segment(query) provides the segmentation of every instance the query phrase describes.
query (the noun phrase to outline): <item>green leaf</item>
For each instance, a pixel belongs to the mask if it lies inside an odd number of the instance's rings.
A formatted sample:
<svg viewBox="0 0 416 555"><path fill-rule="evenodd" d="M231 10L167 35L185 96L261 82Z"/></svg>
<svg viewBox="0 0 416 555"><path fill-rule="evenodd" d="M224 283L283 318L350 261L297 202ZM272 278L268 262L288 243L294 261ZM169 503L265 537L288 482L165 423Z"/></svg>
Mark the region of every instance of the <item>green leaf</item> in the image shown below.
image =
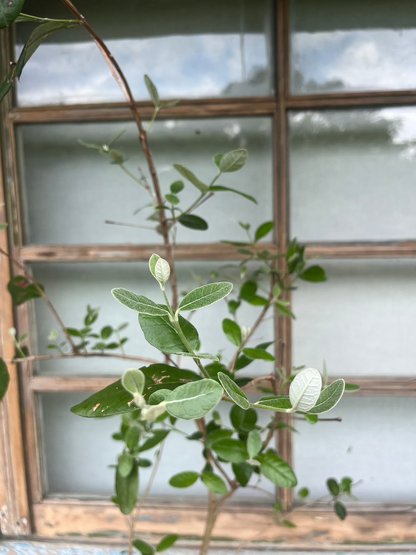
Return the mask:
<svg viewBox="0 0 416 555"><path fill-rule="evenodd" d="M292 522L287 520L283 520L283 523L286 527L291 528L295 528L298 526Z"/></svg>
<svg viewBox="0 0 416 555"><path fill-rule="evenodd" d="M180 354L187 350L179 336L168 316L164 317L152 317L147 315L139 314L139 323L146 339L150 344L164 353L171 354ZM179 314L179 323L186 338L193 350L197 350L199 346L199 338L198 333L194 326Z"/></svg>
<svg viewBox="0 0 416 555"><path fill-rule="evenodd" d="M166 194L165 197L168 202L173 205L178 205L180 202L180 200L176 195L172 194Z"/></svg>
<svg viewBox="0 0 416 555"><path fill-rule="evenodd" d="M330 493L335 497L337 497L340 493L340 487L336 479L332 478L329 478L326 482L327 488Z"/></svg>
<svg viewBox="0 0 416 555"><path fill-rule="evenodd" d="M125 390L133 395L137 394L142 395L144 389L145 381L145 377L142 371L138 369L129 369L124 372L121 382Z"/></svg>
<svg viewBox="0 0 416 555"><path fill-rule="evenodd" d="M240 326L237 323L230 319L224 319L222 323L222 328L224 333L229 341L239 348L242 342L242 335Z"/></svg>
<svg viewBox="0 0 416 555"><path fill-rule="evenodd" d="M188 311L200 309L213 304L225 298L233 289L233 284L228 282L218 282L201 286L195 289L186 295L181 302L178 310L183 311Z"/></svg>
<svg viewBox="0 0 416 555"><path fill-rule="evenodd" d="M216 154L213 159L214 163L217 167L218 169L220 168L220 164L223 157L223 154Z"/></svg>
<svg viewBox="0 0 416 555"><path fill-rule="evenodd" d="M227 438L225 439L231 438L232 434L233 434L232 430L221 429L217 429L209 433L205 441L205 444L206 448L210 449L215 442L221 439Z"/></svg>
<svg viewBox="0 0 416 555"><path fill-rule="evenodd" d="M257 289L257 283L250 281L246 281L242 286L240 290L240 298L248 302L256 295Z"/></svg>
<svg viewBox="0 0 416 555"><path fill-rule="evenodd" d="M131 455L127 453L123 453L120 458L118 464L118 471L122 477L127 477L133 469L134 465L134 457Z"/></svg>
<svg viewBox="0 0 416 555"><path fill-rule="evenodd" d="M247 442L247 449L250 459L254 459L254 458L260 451L262 447L262 438L260 432L257 430L253 430L249 432Z"/></svg>
<svg viewBox="0 0 416 555"><path fill-rule="evenodd" d="M12 24L16 19L19 15L23 8L24 2L26 0L0 0L0 29L6 28Z"/></svg>
<svg viewBox="0 0 416 555"><path fill-rule="evenodd" d="M157 279L156 274L156 265L158 261L160 258L160 256L154 253L153 253L149 259L149 267L150 271L155 279Z"/></svg>
<svg viewBox="0 0 416 555"><path fill-rule="evenodd" d="M100 335L103 340L107 340L112 334L113 332L113 328L110 326L107 326L103 327L100 333Z"/></svg>
<svg viewBox="0 0 416 555"><path fill-rule="evenodd" d="M151 466L152 466L153 463L149 460L148 459L140 458L137 462L138 466L141 467L147 468Z"/></svg>
<svg viewBox="0 0 416 555"><path fill-rule="evenodd" d="M289 394L290 400L293 408L293 412L296 410L303 412L307 412L315 406L320 395L322 387L322 377L318 370L311 368L307 368L298 373L290 385Z"/></svg>
<svg viewBox="0 0 416 555"><path fill-rule="evenodd" d="M177 534L170 534L161 539L156 548L157 553L158 552L162 552L168 549L174 545L179 537Z"/></svg>
<svg viewBox="0 0 416 555"><path fill-rule="evenodd" d="M231 422L235 429L241 433L247 433L254 429L257 421L257 414L255 410L251 408L247 410L242 409L235 404L230 411L230 418Z"/></svg>
<svg viewBox="0 0 416 555"><path fill-rule="evenodd" d="M124 439L129 450L131 451L137 448L140 438L140 432L139 428L135 425L131 425L128 429L124 437Z"/></svg>
<svg viewBox="0 0 416 555"><path fill-rule="evenodd" d="M183 166L178 164L173 164L174 168L186 179L192 183L201 193L206 193L209 189L209 187L203 183L195 176L193 172Z"/></svg>
<svg viewBox="0 0 416 555"><path fill-rule="evenodd" d="M121 476L120 472L116 470L116 482L115 486L117 499L120 510L125 515L129 515L134 509L137 501L139 488L139 476L137 464L134 464L133 468L129 475L125 477Z"/></svg>
<svg viewBox="0 0 416 555"><path fill-rule="evenodd" d="M247 150L243 149L239 149L230 152L224 155L219 162L219 168L222 173L228 173L237 171L241 169L245 164L247 160L248 154Z"/></svg>
<svg viewBox="0 0 416 555"><path fill-rule="evenodd" d="M174 487L179 488L186 488L192 486L198 480L199 476L198 472L190 471L185 471L175 475L169 480L169 484Z"/></svg>
<svg viewBox="0 0 416 555"><path fill-rule="evenodd" d="M289 396L273 396L271 397L266 397L261 399L255 404L259 406L259 408L263 407L278 412L286 412L287 410L293 408L290 401Z"/></svg>
<svg viewBox="0 0 416 555"><path fill-rule="evenodd" d="M230 398L240 407L244 410L246 410L250 407L250 403L247 397L237 384L232 379L222 372L218 372L218 378L225 391Z"/></svg>
<svg viewBox="0 0 416 555"><path fill-rule="evenodd" d="M174 100L166 102L161 102L160 105L161 108L166 108L176 106L178 103L179 105L180 100Z"/></svg>
<svg viewBox="0 0 416 555"><path fill-rule="evenodd" d="M152 437L148 438L141 446L140 444L140 450L139 448L140 453L149 450L153 448L165 440L165 439L169 433L169 430L154 430L153 433Z"/></svg>
<svg viewBox="0 0 416 555"><path fill-rule="evenodd" d="M351 487L353 483L353 480L349 477L343 477L341 481L341 488L343 492L347 494L351 494Z"/></svg>
<svg viewBox="0 0 416 555"><path fill-rule="evenodd" d="M144 78L147 89L149 93L149 95L153 103L156 108L160 108L160 100L157 88L156 87L148 75L145 75Z"/></svg>
<svg viewBox="0 0 416 555"><path fill-rule="evenodd" d="M256 242L267 235L271 232L274 226L274 222L270 221L263 224L258 227L255 233L255 240Z"/></svg>
<svg viewBox="0 0 416 555"><path fill-rule="evenodd" d="M5 362L1 357L0 360L0 401L3 399L7 391L10 380L10 378L7 366Z"/></svg>
<svg viewBox="0 0 416 555"><path fill-rule="evenodd" d="M233 463L232 466L233 471L237 479L241 486L246 487L249 482L251 477L253 473L253 466L246 462L239 463Z"/></svg>
<svg viewBox="0 0 416 555"><path fill-rule="evenodd" d="M280 487L291 488L295 487L297 484L297 480L293 471L286 461L281 458L273 451L269 450L264 454L258 455L257 459L261 464L260 469L262 474L272 482Z"/></svg>
<svg viewBox="0 0 416 555"><path fill-rule="evenodd" d="M158 405L166 400L167 396L169 395L171 390L167 389L161 389L159 390L154 392L149 396L148 401L150 405Z"/></svg>
<svg viewBox="0 0 416 555"><path fill-rule="evenodd" d="M276 301L275 304L279 312L285 316L290 317L288 318L296 319L294 314L280 301Z"/></svg>
<svg viewBox="0 0 416 555"><path fill-rule="evenodd" d="M256 204L258 204L256 199L250 195L247 194L232 188L227 187L219 185L214 185L210 187L210 191L217 192L229 192L237 194Z"/></svg>
<svg viewBox="0 0 416 555"><path fill-rule="evenodd" d="M305 281L314 282L322 282L327 281L327 277L324 269L319 266L311 266L299 274L299 278Z"/></svg>
<svg viewBox="0 0 416 555"><path fill-rule="evenodd" d="M249 457L246 447L243 441L238 440L229 438L231 439L224 438L217 441L212 445L212 450L219 456L223 459L228 462L239 463L246 461Z"/></svg>
<svg viewBox="0 0 416 555"><path fill-rule="evenodd" d="M360 386L356 384L350 383L345 383L345 392L351 392L360 390Z"/></svg>
<svg viewBox="0 0 416 555"><path fill-rule="evenodd" d="M172 183L170 187L170 190L172 194L177 194L181 192L184 188L184 183L181 181L177 181L173 183Z"/></svg>
<svg viewBox="0 0 416 555"><path fill-rule="evenodd" d="M222 478L216 475L211 472L202 472L201 479L209 490L215 494L222 495L226 494L228 490L226 485Z"/></svg>
<svg viewBox="0 0 416 555"><path fill-rule="evenodd" d="M0 223L0 231L2 231L6 229L8 225L8 223Z"/></svg>
<svg viewBox="0 0 416 555"><path fill-rule="evenodd" d="M196 230L204 231L208 229L208 225L206 221L199 217L191 214L185 214L178 217L178 222L185 227Z"/></svg>
<svg viewBox="0 0 416 555"><path fill-rule="evenodd" d="M246 349L243 349L243 353L248 357L252 359L258 360L262 360L270 362L274 362L276 359L275 357L266 351L261 349L248 348L244 348Z"/></svg>
<svg viewBox="0 0 416 555"><path fill-rule="evenodd" d="M125 390L121 383L121 379L108 386L77 405L71 408L71 412L80 416L89 418L111 416L126 413L138 409L133 403L133 398L131 394Z"/></svg>
<svg viewBox="0 0 416 555"><path fill-rule="evenodd" d="M153 555L154 551L153 547L146 542L140 539L138 539L133 542L134 547L144 555Z"/></svg>
<svg viewBox="0 0 416 555"><path fill-rule="evenodd" d="M342 397L344 392L345 387L345 383L343 379L338 379L325 388L321 393L315 405L307 413L314 414L321 414L327 412L336 406Z"/></svg>
<svg viewBox="0 0 416 555"><path fill-rule="evenodd" d="M216 381L209 379L203 379L199 381L189 383L176 388L165 401L166 409L171 416L187 420L193 420L201 418L210 412L221 400L223 393L223 389Z"/></svg>
<svg viewBox="0 0 416 555"><path fill-rule="evenodd" d="M307 422L312 425L316 424L318 421L318 416L313 414L306 414L304 415Z"/></svg>
<svg viewBox="0 0 416 555"><path fill-rule="evenodd" d="M218 357L215 356L208 353L199 353L192 354L188 352L180 352L182 353L178 353L178 355L183 356L189 358L205 360L209 360L217 362L219 361Z"/></svg>
<svg viewBox="0 0 416 555"><path fill-rule="evenodd" d="M308 497L310 492L308 488L304 487L298 491L298 494L299 498L304 499Z"/></svg>
<svg viewBox="0 0 416 555"><path fill-rule="evenodd" d="M340 519L341 520L345 520L345 519L347 516L347 510L345 506L345 505L338 501L337 500L334 504L334 510L337 515Z"/></svg>
<svg viewBox="0 0 416 555"><path fill-rule="evenodd" d="M8 289L11 295L13 303L18 306L19 306L30 300L43 297L42 295L35 285L28 280L25 276L16 276L9 281L8 285ZM38 284L41 290L44 291L44 285Z"/></svg>
<svg viewBox="0 0 416 555"><path fill-rule="evenodd" d="M138 295L132 292L122 288L116 288L111 291L114 298L120 303L130 309L142 314L150 316L165 316L169 314L168 309L158 305L144 296Z"/></svg>

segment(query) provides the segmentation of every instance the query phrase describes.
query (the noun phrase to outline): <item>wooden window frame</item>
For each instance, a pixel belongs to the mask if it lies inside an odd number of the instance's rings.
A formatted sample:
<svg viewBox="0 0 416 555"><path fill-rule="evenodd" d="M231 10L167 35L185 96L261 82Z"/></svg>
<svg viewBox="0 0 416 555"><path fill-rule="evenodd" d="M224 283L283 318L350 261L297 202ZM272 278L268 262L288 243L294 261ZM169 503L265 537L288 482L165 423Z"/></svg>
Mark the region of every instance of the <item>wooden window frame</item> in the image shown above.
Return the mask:
<svg viewBox="0 0 416 555"><path fill-rule="evenodd" d="M5 400L0 405L0 531L8 535L31 534L46 538L60 538L78 533L81 537L94 533L97 537L110 529L122 534L125 530L125 520L111 502L43 498L39 441L36 419L36 394L44 392L70 392L95 391L114 380L107 377L56 377L33 375L33 367L26 365L24 369L9 364L11 386ZM329 94L293 96L289 90L289 59L290 47L289 0L275 0L276 32L275 42L277 67L276 96L264 98L221 98L183 101L177 106L166 109L160 114L161 118L193 118L269 116L273 121L276 240L266 248L280 253L287 247L289 192L287 163L288 153L287 114L293 109L353 108L416 105L416 90ZM296 511L290 518L299 526L293 530L275 526L271 509L257 506L231 506L225 509L215 528L215 536L235 541L242 540L261 542L279 542L279 546L294 549L333 549L342 545L367 542L366 550L383 550L394 542L398 551L401 544L414 542L416 534L412 530L415 518L412 507L376 504L354 508L345 522L340 522L331 511L318 505ZM146 261L156 248L152 245L24 246L22 238L14 127L19 124L122 121L132 120L126 104L50 106L27 108L14 107L9 97L0 107L0 139L2 164L0 168L0 205L5 199L9 224L9 244L2 235L1 246L22 263L46 262ZM155 502L144 506L137 524L137 532L160 534L174 532L185 535L202 533L205 520L205 506ZM416 241L390 242L340 242L307 244L307 255L325 258L355 259L360 258L416 258ZM1 333L3 346L0 354L10 359L14 354L7 330L15 324L23 334L29 327L29 308L25 305L13 311L6 284L15 270L3 256L0 262ZM416 380L403 377L373 378L350 378L361 386L358 395L416 396ZM240 257L234 248L221 244L181 245L176 248L177 260L232 260ZM279 366L291 368L291 322L287 319L276 319L276 336L281 338L277 351ZM0 67L5 71L12 56L12 34L9 30L0 32ZM292 444L290 432L281 429L277 440L279 453L292 464ZM151 118L153 108L149 102L137 102L143 119ZM284 508L293 508L292 490L282 490ZM0 206L0 221L6 220L6 211ZM163 248L157 244L158 251L163 255ZM220 548L225 542L215 542Z"/></svg>

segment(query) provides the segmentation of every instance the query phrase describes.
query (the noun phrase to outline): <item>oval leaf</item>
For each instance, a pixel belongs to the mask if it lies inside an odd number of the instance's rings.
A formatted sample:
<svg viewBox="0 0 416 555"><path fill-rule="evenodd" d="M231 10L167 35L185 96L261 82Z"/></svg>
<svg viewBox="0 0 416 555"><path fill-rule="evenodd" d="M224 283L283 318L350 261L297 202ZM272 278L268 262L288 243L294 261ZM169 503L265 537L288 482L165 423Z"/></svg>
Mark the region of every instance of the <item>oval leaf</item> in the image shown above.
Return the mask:
<svg viewBox="0 0 416 555"><path fill-rule="evenodd" d="M10 380L10 378L7 366L5 362L1 357L0 359L0 401L2 400L5 395L7 391Z"/></svg>
<svg viewBox="0 0 416 555"><path fill-rule="evenodd" d="M261 463L260 469L261 473L273 483L279 486L279 487L292 488L297 485L297 479L293 471L286 461L281 458L273 451L269 450L267 453L257 456L257 460Z"/></svg>
<svg viewBox="0 0 416 555"><path fill-rule="evenodd" d="M167 398L165 402L166 409L171 416L187 420L193 420L201 418L210 412L221 400L223 393L223 389L216 381L209 379L203 379L199 381L186 384L175 389Z"/></svg>
<svg viewBox="0 0 416 555"><path fill-rule="evenodd" d="M137 464L134 464L133 468L129 475L124 478L117 469L116 474L116 483L115 485L117 501L120 509L123 514L128 515L134 510L137 501L139 486L139 476Z"/></svg>
<svg viewBox="0 0 416 555"><path fill-rule="evenodd" d="M241 486L246 487L249 482L254 470L252 465L243 461L242 463L232 463L232 467L234 474Z"/></svg>
<svg viewBox="0 0 416 555"><path fill-rule="evenodd" d="M198 472L190 471L185 471L175 475L169 480L169 484L174 487L179 488L186 488L191 486L198 480L199 476Z"/></svg>
<svg viewBox="0 0 416 555"><path fill-rule="evenodd" d="M154 551L153 547L146 542L140 539L138 539L133 542L134 547L143 555L153 555Z"/></svg>
<svg viewBox="0 0 416 555"><path fill-rule="evenodd" d="M158 108L160 107L160 100L158 91L156 87L148 75L145 75L144 78L147 90L148 90L149 94L150 97L155 107Z"/></svg>
<svg viewBox="0 0 416 555"><path fill-rule="evenodd" d="M178 222L185 227L196 230L204 231L208 229L208 225L206 221L199 217L191 214L184 214L178 218Z"/></svg>
<svg viewBox="0 0 416 555"><path fill-rule="evenodd" d="M145 377L142 371L138 369L129 369L124 372L122 379L122 384L125 390L131 393L132 395L137 394L142 395L144 389L145 381Z"/></svg>
<svg viewBox="0 0 416 555"><path fill-rule="evenodd" d="M144 296L138 295L132 292L122 288L116 288L111 291L113 296L118 302L132 310L134 310L141 314L152 316L166 316L168 313L168 309L163 308Z"/></svg>
<svg viewBox="0 0 416 555"><path fill-rule="evenodd" d="M224 333L229 341L239 348L242 342L242 335L240 326L237 323L230 319L224 319L222 323L222 328Z"/></svg>
<svg viewBox="0 0 416 555"><path fill-rule="evenodd" d="M233 284L228 282L219 282L201 286L195 289L186 295L179 305L179 311L187 311L200 309L213 304L218 301L226 297L233 289Z"/></svg>
<svg viewBox="0 0 416 555"><path fill-rule="evenodd" d="M215 185L210 187L210 191L217 192L231 192L235 194L237 194L256 204L257 204L257 200L253 197L252 196L232 188L227 187L219 185Z"/></svg>
<svg viewBox="0 0 416 555"><path fill-rule="evenodd" d="M156 552L162 552L168 549L173 546L176 542L179 536L176 534L170 534L161 539L156 548Z"/></svg>
<svg viewBox="0 0 416 555"><path fill-rule="evenodd" d="M139 323L146 339L148 343L164 353L171 354L180 354L187 350L168 317L153 317L139 313ZM182 331L193 350L197 350L199 346L199 338L198 333L194 326L186 319L179 315L179 321Z"/></svg>
<svg viewBox="0 0 416 555"><path fill-rule="evenodd" d="M232 379L222 372L218 372L217 376L227 394L235 403L237 405L246 411L250 407L250 403L247 397L244 393L240 388Z"/></svg>
<svg viewBox="0 0 416 555"><path fill-rule="evenodd" d="M198 189L203 193L205 193L208 191L209 187L203 183L195 176L193 172L183 166L179 164L173 164L174 168L186 179L189 181Z"/></svg>
<svg viewBox="0 0 416 555"><path fill-rule="evenodd" d="M320 395L322 387L322 377L318 370L311 368L307 368L298 373L290 385L289 395L292 406L292 411L297 410L303 412L308 412L316 403Z"/></svg>
<svg viewBox="0 0 416 555"><path fill-rule="evenodd" d="M260 432L257 430L252 430L248 435L247 444L247 448L250 459L254 459L254 458L260 451L262 447L262 438Z"/></svg>
<svg viewBox="0 0 416 555"><path fill-rule="evenodd" d="M276 361L275 357L266 351L262 349L255 348L246 348L242 350L244 354L251 359L257 359L272 362Z"/></svg>
<svg viewBox="0 0 416 555"><path fill-rule="evenodd" d="M271 397L266 397L261 399L255 404L262 408L276 411L277 412L286 412L289 408L289 411L292 407L289 396L275 396Z"/></svg>
<svg viewBox="0 0 416 555"><path fill-rule="evenodd" d="M319 266L311 266L301 273L299 274L299 278L305 281L314 282L322 282L327 281L327 277L324 269Z"/></svg>
<svg viewBox="0 0 416 555"><path fill-rule="evenodd" d="M227 493L227 487L225 483L222 478L216 475L211 472L202 472L201 479L210 491L216 494L223 495Z"/></svg>
<svg viewBox="0 0 416 555"><path fill-rule="evenodd" d="M250 459L247 451L246 446L243 441L238 440L234 439L221 439L213 443L212 448L215 453L223 459L229 462L236 463L240 463Z"/></svg>
<svg viewBox="0 0 416 555"><path fill-rule="evenodd" d="M311 414L321 414L327 412L336 406L342 397L344 392L345 387L345 383L343 379L338 379L323 390L319 396L317 401L315 405L308 411Z"/></svg>
<svg viewBox="0 0 416 555"><path fill-rule="evenodd" d="M163 285L169 280L170 274L170 267L168 262L162 258L159 257L159 258L154 266L155 277L158 282L162 285Z"/></svg>
<svg viewBox="0 0 416 555"><path fill-rule="evenodd" d="M120 458L119 460L118 467L118 471L122 477L126 477L129 475L133 468L134 464L134 457L127 453L123 453Z"/></svg>
<svg viewBox="0 0 416 555"><path fill-rule="evenodd" d="M23 8L25 0L0 0L0 29L6 28L12 24L16 20Z"/></svg>
<svg viewBox="0 0 416 555"><path fill-rule="evenodd" d="M255 241L259 241L262 238L269 234L272 230L274 226L274 222L270 221L265 223L258 227L255 233Z"/></svg>
<svg viewBox="0 0 416 555"><path fill-rule="evenodd" d="M230 152L224 155L219 162L219 168L222 173L228 173L237 171L241 169L245 164L247 160L248 154L247 150L243 149L239 149Z"/></svg>

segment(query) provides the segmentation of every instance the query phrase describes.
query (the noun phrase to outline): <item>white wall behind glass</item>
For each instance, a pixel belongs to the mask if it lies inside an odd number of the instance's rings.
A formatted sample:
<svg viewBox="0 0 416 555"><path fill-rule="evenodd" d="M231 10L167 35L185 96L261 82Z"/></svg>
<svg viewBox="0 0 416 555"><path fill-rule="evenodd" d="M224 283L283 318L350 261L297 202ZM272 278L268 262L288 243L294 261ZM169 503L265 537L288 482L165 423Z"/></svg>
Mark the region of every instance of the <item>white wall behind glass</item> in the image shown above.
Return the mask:
<svg viewBox="0 0 416 555"><path fill-rule="evenodd" d="M316 93L411 89L416 88L416 77L413 68L416 62L416 6L414 0L377 0L376 4L370 0L291 0L291 91L295 94L312 94Z"/></svg>
<svg viewBox="0 0 416 555"><path fill-rule="evenodd" d="M330 417L342 417L342 422L323 422L312 426L305 422L296 422L296 427L300 433L293 434L294 446L294 469L298 477L299 488L308 487L311 492L311 499L319 499L324 496L326 500L331 499L327 496L326 481L331 476L339 480L345 476L349 476L356 482L360 482L352 491L361 502L369 501L390 503L399 502L416 502L416 477L413 463L416 453L414 425L416 414L416 404L413 397L355 397L348 393L333 410Z"/></svg>
<svg viewBox="0 0 416 555"><path fill-rule="evenodd" d="M105 325L110 325L115 328L125 321L130 325L122 334L130 338L124 347L127 354L153 358L163 363L163 355L146 342L139 326L137 313L118 303L111 295L111 289L115 287L123 287L139 294L143 294L157 302L164 302L159 286L149 271L147 262L114 264L106 263L58 263L36 264L32 266L34 277L45 286L47 293L67 327L83 328L83 319L88 303L93 307L101 307L100 316L94 328L98 331ZM213 354L221 354L226 362L230 361L235 352L235 348L226 338L222 331L222 319L230 317L226 303L222 301L192 314L191 321L199 331L201 342L201 352L209 352ZM45 374L58 374L87 375L95 374L120 375L126 368L144 363L119 360L110 358L92 358L88 359L51 360L39 362L38 371ZM227 263L211 262L181 262L176 265L180 293L190 290L209 280L211 271L220 269ZM52 354L47 349L49 332L53 329L59 329L50 310L44 302L37 300L35 306L38 352L44 354ZM274 339L274 321L271 315L258 329L250 342L251 346ZM251 327L263 308L243 303L239 317L239 324ZM238 374L251 376L266 375L272 371L272 364L260 361L256 361ZM222 275L213 281L236 277L236 272L226 269ZM182 359L182 368L195 368L192 359Z"/></svg>
<svg viewBox="0 0 416 555"><path fill-rule="evenodd" d="M363 241L416 239L416 220L414 216L416 209L416 109L412 107L395 108L293 112L289 115L290 132L290 231L292 236L306 242L323 241Z"/></svg>
<svg viewBox="0 0 416 555"><path fill-rule="evenodd" d="M293 310L297 318L293 324L293 356L295 365L303 364L321 369L326 361L330 375L342 377L355 376L416 376L416 342L414 336L414 322L416 318L416 260L368 260L325 260L319 261L328 274L328 281L323 283L302 283L293 294Z"/></svg>
<svg viewBox="0 0 416 555"><path fill-rule="evenodd" d="M97 2L79 0L76 5L98 34L103 38L123 70L138 101L149 98L143 79L144 74L149 74L157 86L162 98L184 98L229 96L270 96L274 90L273 81L274 50L271 44L273 9L271 0L226 0L201 0L197 2L190 0L124 0L122 10L114 10L114 4L108 0ZM25 69L17 88L18 103L22 106L93 103L125 100L100 52L83 28L54 34L42 44ZM70 18L71 14L61 3L50 0L26 0L25 12L39 16L53 18ZM32 26L25 23L17 26L16 55L29 36Z"/></svg>
<svg viewBox="0 0 416 555"><path fill-rule="evenodd" d="M123 128L126 133L113 145L128 157L126 167L137 176L139 166L148 177L147 166L138 141L137 130L133 123L90 123L86 124L56 124L26 125L19 128L22 159L21 172L25 218L25 239L27 243L42 244L64 244L153 243L162 242L161 236L150 230L105 224L105 220L149 226L153 223L146 220L153 212L148 208L135 215L135 210L148 204L150 200L146 192L117 166L94 150L85 148L78 143L79 138L88 143L108 144ZM272 121L268 118L227 118L227 119L167 121L156 122L149 138L163 194L169 193L169 185L182 177L173 167L174 162L181 164L192 170L200 180L209 184L217 173L211 158L216 154L240 148L248 148L249 158L245 167L238 172L223 175L217 184L231 187L256 197L257 205L233 193L218 193L194 213L208 220L209 231L193 231L178 225L178 242L212 242L228 239L240 240L245 236L237 221L249 221L254 226L273 218L273 202ZM180 195L183 210L197 199L200 192L187 181Z"/></svg>

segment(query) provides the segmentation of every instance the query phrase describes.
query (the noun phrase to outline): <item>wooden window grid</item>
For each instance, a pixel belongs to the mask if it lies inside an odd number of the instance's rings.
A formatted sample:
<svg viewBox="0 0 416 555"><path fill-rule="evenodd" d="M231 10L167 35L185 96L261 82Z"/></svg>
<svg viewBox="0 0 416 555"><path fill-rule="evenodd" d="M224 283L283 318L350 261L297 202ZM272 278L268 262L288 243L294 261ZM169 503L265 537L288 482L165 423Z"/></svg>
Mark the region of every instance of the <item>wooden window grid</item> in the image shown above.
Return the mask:
<svg viewBox="0 0 416 555"><path fill-rule="evenodd" d="M93 392L111 382L107 377L34 376L32 367L27 363L23 369L10 364L11 383L8 395L0 406L0 530L5 534L31 534L50 538L78 534L82 536L105 534L109 529L124 533L125 521L111 502L42 498L41 459L36 417L36 394L43 392ZM289 90L289 0L276 0L276 96L263 98L223 98L180 101L179 105L163 110L159 117L172 119L247 116L270 116L274 124L274 214L276 225L276 240L264 247L280 253L286 249L288 240L287 112L293 110L338 109L416 105L416 90L329 94L293 96ZM297 511L290 517L299 527L286 530L274 525L271 508L233 505L225 509L216 526L215 535L235 541L256 539L258 549L263 542L278 541L280 547L332 549L338 544L370 542L365 549L384 550L386 542L401 544L414 542L416 534L412 529L416 516L410 506L363 506L353 509L345 522L340 522L328 508L317 505ZM2 234L0 244L22 263L46 262L146 261L156 248L152 245L78 245L65 246L23 245L20 210L15 138L15 126L22 123L131 121L131 113L125 104L113 103L94 105L51 106L22 108L13 106L11 99L7 97L1 106L0 219L9 221L9 245ZM138 532L161 534L173 532L186 535L202 534L206 509L202 506L177 505L172 500L166 503L157 502L144 506L136 527ZM325 258L416 258L416 240L391 242L317 243L307 245L307 255ZM1 355L11 360L14 350L8 339L8 329L16 324L21 334L29 329L29 310L26 304L14 312L7 289L7 282L15 269L3 258L0 265L1 332L3 344ZM350 379L361 386L358 395L416 396L416 381L409 378L357 378ZM234 248L223 244L180 245L176 249L177 260L232 260L240 257ZM291 321L276 318L276 336L280 338L277 356L279 366L291 368ZM0 66L4 73L12 56L12 32L3 30L0 34ZM291 433L281 429L278 439L278 451L290 464L292 460ZM150 102L137 102L143 119L151 118L153 108ZM281 493L285 508L293 507L292 491L284 489ZM163 247L157 245L158 252L163 255Z"/></svg>

